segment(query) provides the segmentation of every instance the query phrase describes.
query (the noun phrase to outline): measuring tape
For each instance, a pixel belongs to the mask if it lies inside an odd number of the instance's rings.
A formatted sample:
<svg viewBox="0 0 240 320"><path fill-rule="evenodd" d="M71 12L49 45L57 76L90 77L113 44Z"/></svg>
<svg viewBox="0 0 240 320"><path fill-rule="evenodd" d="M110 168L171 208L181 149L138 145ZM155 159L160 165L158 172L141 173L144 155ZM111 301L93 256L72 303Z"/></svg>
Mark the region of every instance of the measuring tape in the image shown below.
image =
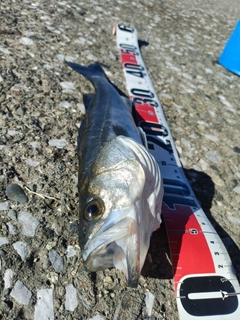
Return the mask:
<svg viewBox="0 0 240 320"><path fill-rule="evenodd" d="M136 29L117 24L114 29L121 58L122 65L130 98L133 102L136 110L136 122L146 133L149 151L155 158L159 165L162 174L164 187L164 195L162 209L162 213L166 226L169 241L174 278L174 284L180 320L202 319L207 320L240 320L240 288L228 253L220 238L203 211L198 202L184 174L176 148L161 106L150 79L139 49Z"/></svg>

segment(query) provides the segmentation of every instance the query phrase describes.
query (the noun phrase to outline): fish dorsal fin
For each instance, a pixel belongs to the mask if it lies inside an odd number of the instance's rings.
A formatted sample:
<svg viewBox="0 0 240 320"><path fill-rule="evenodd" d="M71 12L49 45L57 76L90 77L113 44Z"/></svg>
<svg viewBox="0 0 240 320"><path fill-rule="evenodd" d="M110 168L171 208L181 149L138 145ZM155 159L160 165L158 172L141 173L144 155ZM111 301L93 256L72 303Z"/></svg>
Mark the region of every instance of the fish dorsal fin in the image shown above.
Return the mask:
<svg viewBox="0 0 240 320"><path fill-rule="evenodd" d="M88 111L88 109L89 109L91 105L95 95L93 94L83 94L83 101L86 111Z"/></svg>
<svg viewBox="0 0 240 320"><path fill-rule="evenodd" d="M68 61L66 61L66 64L70 67L77 72L81 74L91 81L92 81L94 77L98 76L105 77L105 74L103 68L98 64L97 63L89 65L88 67Z"/></svg>

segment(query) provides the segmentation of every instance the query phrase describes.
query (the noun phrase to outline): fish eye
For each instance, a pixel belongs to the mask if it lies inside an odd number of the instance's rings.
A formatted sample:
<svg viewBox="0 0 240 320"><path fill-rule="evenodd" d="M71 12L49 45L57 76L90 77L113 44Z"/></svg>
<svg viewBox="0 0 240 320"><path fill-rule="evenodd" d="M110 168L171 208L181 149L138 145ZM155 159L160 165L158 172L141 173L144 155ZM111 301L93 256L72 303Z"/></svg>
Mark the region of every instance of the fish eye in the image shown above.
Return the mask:
<svg viewBox="0 0 240 320"><path fill-rule="evenodd" d="M93 221L99 219L102 215L104 210L104 206L102 200L98 198L99 199L91 199L88 203L85 209L84 214L85 219L89 221Z"/></svg>

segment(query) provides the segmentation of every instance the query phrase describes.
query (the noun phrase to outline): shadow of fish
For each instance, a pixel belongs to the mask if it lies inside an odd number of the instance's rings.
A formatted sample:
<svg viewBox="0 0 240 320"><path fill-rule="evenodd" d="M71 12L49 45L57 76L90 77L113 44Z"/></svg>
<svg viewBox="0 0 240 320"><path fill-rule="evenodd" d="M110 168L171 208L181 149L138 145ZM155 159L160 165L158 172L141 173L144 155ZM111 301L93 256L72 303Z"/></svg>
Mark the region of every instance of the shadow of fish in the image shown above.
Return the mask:
<svg viewBox="0 0 240 320"><path fill-rule="evenodd" d="M82 256L89 271L96 271L108 268L115 267L122 270L128 280L129 287L137 287L140 274L148 249L152 232L158 228L161 222L161 208L163 192L162 180L158 164L143 145L141 132L136 126L132 114L132 104L129 99L119 94L115 87L108 81L101 66L96 64L86 67L67 61L68 66L88 79L94 86L96 94L83 94L83 99L86 109L86 114L79 130L78 142L79 174L78 182L80 211L79 216L80 227L79 234L79 241L82 248Z"/></svg>

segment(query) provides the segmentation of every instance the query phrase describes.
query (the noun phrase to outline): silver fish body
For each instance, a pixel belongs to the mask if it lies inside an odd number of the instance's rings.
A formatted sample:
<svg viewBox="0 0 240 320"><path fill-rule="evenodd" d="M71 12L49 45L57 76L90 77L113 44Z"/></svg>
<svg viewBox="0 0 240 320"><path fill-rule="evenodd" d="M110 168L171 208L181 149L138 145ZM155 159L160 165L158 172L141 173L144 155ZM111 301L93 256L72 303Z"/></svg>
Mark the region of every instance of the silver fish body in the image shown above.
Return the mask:
<svg viewBox="0 0 240 320"><path fill-rule="evenodd" d="M79 222L80 226L79 237L83 258L87 267L91 272L113 267L123 270L130 286L136 287L149 245L152 232L158 228L161 222L161 209L163 193L162 180L158 164L142 144L141 134L135 123L131 113L131 101L121 95L107 79L101 66L96 64L85 67L74 63L66 62L70 67L84 76L92 83L96 91L95 95L84 95L83 98L86 109L86 114L79 130L78 143L79 173L78 183L79 197Z"/></svg>

